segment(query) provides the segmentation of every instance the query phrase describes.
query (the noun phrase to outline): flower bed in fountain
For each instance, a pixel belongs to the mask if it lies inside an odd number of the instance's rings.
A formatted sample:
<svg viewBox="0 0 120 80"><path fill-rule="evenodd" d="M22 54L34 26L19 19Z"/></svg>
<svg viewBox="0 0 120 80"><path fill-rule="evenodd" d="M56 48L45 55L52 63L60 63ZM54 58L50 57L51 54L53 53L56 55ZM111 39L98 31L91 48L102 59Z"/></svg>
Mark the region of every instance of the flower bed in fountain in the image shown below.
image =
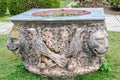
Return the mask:
<svg viewBox="0 0 120 80"><path fill-rule="evenodd" d="M62 78L66 78L65 80L70 79L67 80L71 80L75 78L74 77L96 71L99 69L103 61L104 61L105 55L108 50L109 45L108 42L108 35L107 35L105 23L104 19L104 12L102 8L77 8L71 9L66 9L33 9L18 15L9 18L14 24L13 28L10 33L8 38L7 45L8 49L12 51L16 54L19 54L21 58L26 69L30 70L29 71L42 76L47 77L53 78L55 80L59 77ZM58 14L59 13L60 15L64 14L73 15L71 16L61 16L49 17L49 16ZM44 13L44 17L40 16L41 14L43 15ZM77 17L76 15L72 14L77 14Z"/></svg>
<svg viewBox="0 0 120 80"><path fill-rule="evenodd" d="M72 10L66 10L62 9L60 10L47 10L33 13L31 14L34 16L48 17L58 17L71 16L79 16L86 15L92 13L90 11L82 10L74 10L70 9Z"/></svg>

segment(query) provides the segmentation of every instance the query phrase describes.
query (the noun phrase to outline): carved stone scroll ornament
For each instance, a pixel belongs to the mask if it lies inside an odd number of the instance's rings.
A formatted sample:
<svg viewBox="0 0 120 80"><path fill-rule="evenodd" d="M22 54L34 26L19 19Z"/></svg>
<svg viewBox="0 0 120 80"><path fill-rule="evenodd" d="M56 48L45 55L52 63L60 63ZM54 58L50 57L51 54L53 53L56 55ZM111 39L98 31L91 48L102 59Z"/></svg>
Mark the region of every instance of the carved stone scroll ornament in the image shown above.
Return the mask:
<svg viewBox="0 0 120 80"><path fill-rule="evenodd" d="M60 53L62 52L64 48L68 46L69 45L68 41L69 43L71 36L71 30L70 32L69 28L65 28L67 27L63 28L53 28L55 29L50 28L46 28L42 30L42 35L41 35L43 40L48 48L52 51L59 54Z"/></svg>
<svg viewBox="0 0 120 80"><path fill-rule="evenodd" d="M32 72L40 75L54 78L56 77L60 77L64 78L73 77L95 71L99 69L104 59L104 58L109 46L108 43L108 36L104 28L100 27L99 28L99 29L95 27L80 27L77 25L72 26L68 24L64 24L67 26L53 27L51 27L52 25L50 27L44 26L46 27L41 27L36 24L36 27L30 27L19 25L19 27L15 26L13 28L10 33L9 38L7 42L7 45L8 49L9 49L15 53L20 55L25 66L28 70ZM31 24L29 25L33 25L34 26L35 25Z"/></svg>

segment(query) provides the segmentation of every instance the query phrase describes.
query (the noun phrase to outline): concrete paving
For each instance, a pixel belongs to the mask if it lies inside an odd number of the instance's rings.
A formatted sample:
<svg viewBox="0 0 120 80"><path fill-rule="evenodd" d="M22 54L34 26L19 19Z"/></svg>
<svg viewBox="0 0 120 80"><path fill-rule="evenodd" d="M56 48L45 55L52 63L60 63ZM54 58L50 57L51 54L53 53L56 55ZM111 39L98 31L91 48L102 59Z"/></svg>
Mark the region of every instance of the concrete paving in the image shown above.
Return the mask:
<svg viewBox="0 0 120 80"><path fill-rule="evenodd" d="M114 15L106 14L105 16L105 20L106 26L108 31L113 31L120 32L120 15Z"/></svg>
<svg viewBox="0 0 120 80"><path fill-rule="evenodd" d="M0 22L0 34L8 34L12 28L13 27L13 23L11 22Z"/></svg>
<svg viewBox="0 0 120 80"><path fill-rule="evenodd" d="M111 31L120 32L120 15L117 15L105 14L105 20L106 26L108 31ZM0 22L0 34L8 34L12 28L13 27L13 23L11 22Z"/></svg>

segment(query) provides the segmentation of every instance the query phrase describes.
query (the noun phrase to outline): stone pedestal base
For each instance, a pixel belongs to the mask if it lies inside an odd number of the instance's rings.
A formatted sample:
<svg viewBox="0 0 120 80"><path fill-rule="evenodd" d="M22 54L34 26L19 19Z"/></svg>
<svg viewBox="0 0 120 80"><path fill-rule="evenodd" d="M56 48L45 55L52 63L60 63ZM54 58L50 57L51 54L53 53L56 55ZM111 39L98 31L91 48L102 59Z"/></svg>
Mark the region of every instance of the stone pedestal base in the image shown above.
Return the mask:
<svg viewBox="0 0 120 80"><path fill-rule="evenodd" d="M105 57L105 53L107 52L108 48L108 35L107 35L105 26L104 21L57 21L54 21L50 22L14 22L14 26L10 33L9 38L7 42L7 47L16 54L19 54L26 68L27 69L33 73L48 77L57 77L64 78L75 77L75 76L84 74L89 73L95 71L99 69ZM71 78L70 78L69 80L75 80ZM57 79L52 79L55 80Z"/></svg>

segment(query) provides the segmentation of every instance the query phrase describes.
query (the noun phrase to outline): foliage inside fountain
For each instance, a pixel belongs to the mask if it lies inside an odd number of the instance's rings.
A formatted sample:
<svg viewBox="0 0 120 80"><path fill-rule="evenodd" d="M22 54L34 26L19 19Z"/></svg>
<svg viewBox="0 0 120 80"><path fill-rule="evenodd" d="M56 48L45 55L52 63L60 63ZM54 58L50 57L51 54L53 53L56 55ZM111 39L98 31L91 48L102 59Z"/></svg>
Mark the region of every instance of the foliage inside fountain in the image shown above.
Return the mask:
<svg viewBox="0 0 120 80"><path fill-rule="evenodd" d="M73 9L67 10L62 9L60 10L48 10L37 12L32 13L33 16L48 17L60 17L73 16L80 16L90 14L91 12L84 10L71 10Z"/></svg>

